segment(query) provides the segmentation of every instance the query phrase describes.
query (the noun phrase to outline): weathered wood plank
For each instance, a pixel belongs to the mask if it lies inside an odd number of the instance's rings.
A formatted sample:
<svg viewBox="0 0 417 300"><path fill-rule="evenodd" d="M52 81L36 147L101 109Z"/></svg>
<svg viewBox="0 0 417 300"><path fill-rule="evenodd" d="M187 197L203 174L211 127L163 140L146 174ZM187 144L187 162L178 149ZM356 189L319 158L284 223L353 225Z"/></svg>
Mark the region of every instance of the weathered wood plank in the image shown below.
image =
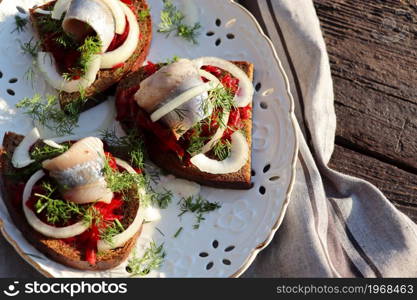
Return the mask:
<svg viewBox="0 0 417 300"><path fill-rule="evenodd" d="M387 197L396 206L416 222L417 222L417 175L404 171L392 165L382 162L375 158L369 157L348 149L341 146L336 146L335 151L330 162L329 166L346 174L362 178L370 182L379 188Z"/></svg>
<svg viewBox="0 0 417 300"><path fill-rule="evenodd" d="M368 154L398 165L417 174L417 68L417 0L405 0L365 1L359 0L314 0L322 26L330 58L335 90L335 103L338 120L337 141L342 144L354 145Z"/></svg>

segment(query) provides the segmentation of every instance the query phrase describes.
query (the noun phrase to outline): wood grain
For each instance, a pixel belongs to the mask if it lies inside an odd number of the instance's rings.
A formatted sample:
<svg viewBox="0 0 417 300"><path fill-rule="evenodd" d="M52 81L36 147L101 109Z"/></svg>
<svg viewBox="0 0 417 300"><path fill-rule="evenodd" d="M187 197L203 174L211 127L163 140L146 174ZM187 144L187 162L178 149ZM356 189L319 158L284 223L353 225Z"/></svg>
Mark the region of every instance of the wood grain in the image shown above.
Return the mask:
<svg viewBox="0 0 417 300"><path fill-rule="evenodd" d="M337 146L330 165L340 171L369 180L381 189L394 204L417 222L417 68L417 0L384 0L374 1L352 0L313 0L320 20L329 54L335 92L335 105L338 121L336 142Z"/></svg>

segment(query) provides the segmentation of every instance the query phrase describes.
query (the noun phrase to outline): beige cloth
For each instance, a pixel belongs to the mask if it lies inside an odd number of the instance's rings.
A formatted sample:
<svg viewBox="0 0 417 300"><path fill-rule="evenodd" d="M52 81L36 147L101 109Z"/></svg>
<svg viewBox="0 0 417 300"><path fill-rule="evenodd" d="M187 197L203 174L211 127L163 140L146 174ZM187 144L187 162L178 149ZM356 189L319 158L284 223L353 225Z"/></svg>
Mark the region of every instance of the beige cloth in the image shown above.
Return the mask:
<svg viewBox="0 0 417 300"><path fill-rule="evenodd" d="M329 169L327 165L333 151L336 122L333 103L333 91L328 58L315 11L311 0L241 0L258 19L274 43L292 84L292 91L296 100L297 114L300 126L299 132L301 138L296 183L290 204L283 223L269 247L260 253L252 266L244 275L248 277L351 277L355 276L376 277L417 277L417 226L408 218L400 212L373 186L365 181L346 176ZM18 256L9 244L0 236L0 277L10 276L32 278L41 276Z"/></svg>
<svg viewBox="0 0 417 300"><path fill-rule="evenodd" d="M326 167L333 152L336 123L333 100L333 89L328 56L312 0L240 0L244 5L255 15L273 42L284 65L291 82L293 95L296 101L297 115L300 126L300 152L297 167L296 183L285 219L271 245L259 255L245 276L300 277L417 277L417 226L406 216L397 210L376 187L362 180L341 174Z"/></svg>

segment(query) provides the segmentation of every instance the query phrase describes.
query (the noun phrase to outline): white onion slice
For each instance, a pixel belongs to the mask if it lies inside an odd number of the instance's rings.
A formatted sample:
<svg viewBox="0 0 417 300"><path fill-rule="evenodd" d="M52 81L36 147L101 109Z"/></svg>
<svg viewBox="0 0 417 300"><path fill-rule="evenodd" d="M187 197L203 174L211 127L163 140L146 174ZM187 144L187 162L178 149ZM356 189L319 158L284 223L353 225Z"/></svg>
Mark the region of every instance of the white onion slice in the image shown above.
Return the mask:
<svg viewBox="0 0 417 300"><path fill-rule="evenodd" d="M228 122L229 120L230 112L225 112L222 119L222 123L226 125L224 126L220 125L216 132L209 142L202 148L202 153L206 153L210 151L215 145L223 136L225 131L226 131Z"/></svg>
<svg viewBox="0 0 417 300"><path fill-rule="evenodd" d="M123 3L118 0L99 0L102 2L111 10L115 23L115 33L119 34L123 34L125 30L126 25L126 21L125 14L121 5Z"/></svg>
<svg viewBox="0 0 417 300"><path fill-rule="evenodd" d="M212 89L216 87L216 84L210 81L210 82L205 83L190 89L169 101L169 102L158 109L151 114L151 119L154 123L159 120L163 117L183 104L197 96Z"/></svg>
<svg viewBox="0 0 417 300"><path fill-rule="evenodd" d="M238 107L244 107L251 104L254 91L253 85L247 75L238 67L232 63L223 59L215 57L203 57L193 60L193 62L199 70L203 66L210 65L224 70L228 72L233 76L239 80L239 88L237 92L235 98L235 102Z"/></svg>
<svg viewBox="0 0 417 300"><path fill-rule="evenodd" d="M50 11L44 10L40 8L37 8L33 11L36 13L46 15L51 15L52 13L52 11Z"/></svg>
<svg viewBox="0 0 417 300"><path fill-rule="evenodd" d="M104 251L117 248L122 246L139 230L143 223L144 218L140 208L139 208L133 221L123 232L112 237L112 243L110 244L104 240L99 240L97 246L98 251ZM136 173L136 171L126 162L120 159L116 158L116 164L123 168L128 172L131 173ZM145 191L142 187L139 191L142 197L146 196L145 195Z"/></svg>
<svg viewBox="0 0 417 300"><path fill-rule="evenodd" d="M201 171L212 174L226 174L236 172L240 170L246 163L249 157L249 147L245 137L238 131L237 131L231 135L232 142L231 155L223 161L219 161L208 158L205 154L199 154L191 158L191 163L197 167Z"/></svg>
<svg viewBox="0 0 417 300"><path fill-rule="evenodd" d="M136 49L139 42L139 37L140 31L138 22L135 15L129 7L125 4L121 2L121 6L123 10L126 15L129 25L129 33L124 43L117 48L112 51L107 52L102 54L101 64L101 68L111 68L115 66L126 61L132 56Z"/></svg>
<svg viewBox="0 0 417 300"><path fill-rule="evenodd" d="M63 14L67 11L71 2L71 0L58 0L55 4L53 9L52 12L52 19L59 20L61 19Z"/></svg>
<svg viewBox="0 0 417 300"><path fill-rule="evenodd" d="M33 228L40 233L48 237L60 239L63 238L69 238L81 234L89 228L89 225L81 221L69 226L63 227L56 227L48 225L38 218L36 214L32 210L28 208L26 204L29 199L32 192L33 187L37 181L39 181L46 174L41 170L39 170L29 179L24 188L22 205L23 211L28 222L31 226Z"/></svg>
<svg viewBox="0 0 417 300"><path fill-rule="evenodd" d="M35 161L31 159L30 154L30 150L31 146L37 142L40 138L40 134L37 128L35 127L27 134L21 142L16 148L13 154L12 161L12 165L16 168L22 168L27 166L34 162Z"/></svg>
<svg viewBox="0 0 417 300"><path fill-rule="evenodd" d="M52 140L48 139L45 140L43 140L43 143L53 148L59 149L63 149L65 147L61 145Z"/></svg>
<svg viewBox="0 0 417 300"><path fill-rule="evenodd" d="M84 89L90 86L96 80L96 76L100 68L101 55L94 55L90 61L87 66L87 71L85 75L77 80L65 80L62 76L57 70L55 60L50 52L38 52L37 58L37 62L40 70L43 74L46 80L51 86L60 91L63 91L69 93L78 92L80 88Z"/></svg>

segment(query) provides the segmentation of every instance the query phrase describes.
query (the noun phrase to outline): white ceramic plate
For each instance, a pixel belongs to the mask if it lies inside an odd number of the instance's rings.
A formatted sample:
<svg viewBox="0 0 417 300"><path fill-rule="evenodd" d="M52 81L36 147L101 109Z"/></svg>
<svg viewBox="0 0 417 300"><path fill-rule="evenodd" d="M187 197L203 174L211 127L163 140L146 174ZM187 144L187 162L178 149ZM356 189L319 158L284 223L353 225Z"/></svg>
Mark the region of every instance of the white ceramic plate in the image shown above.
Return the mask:
<svg viewBox="0 0 417 300"><path fill-rule="evenodd" d="M192 58L203 56L218 56L226 59L252 61L255 66L254 128L253 133L253 188L248 191L232 191L202 187L202 195L211 201L221 202L222 208L209 214L198 230L193 230L194 216L189 213L178 219L179 208L175 200L168 209L159 211L162 219L145 225L137 247L138 256L152 239L158 244L163 243L167 254L161 269L150 273L149 277L235 277L241 275L249 266L259 252L268 245L283 219L294 180L297 145L293 100L290 94L288 81L273 46L253 17L242 7L230 0L182 0L173 2L185 11L189 22L199 21L203 29L197 46L173 36L167 38L157 32L154 24L154 36L149 60L156 62L164 61L176 55L181 57ZM27 42L32 36L30 29L22 33L12 32L14 27L14 15L23 14L28 8L46 1L34 0L3 0L0 7L0 137L8 130L26 134L33 125L23 114L15 109L15 104L24 97L39 93L52 93L41 77L32 83L26 80L24 75L31 60L20 52L20 42ZM51 261L29 244L13 224L2 201L0 201L0 217L3 223L2 232L23 258L45 275L57 277L127 277L126 263L112 270L101 272L84 272L72 269ZM114 114L112 98L105 103L83 114L77 131L88 131L111 126ZM163 1L149 0L154 23L158 24ZM183 230L177 238L172 237L181 226Z"/></svg>

